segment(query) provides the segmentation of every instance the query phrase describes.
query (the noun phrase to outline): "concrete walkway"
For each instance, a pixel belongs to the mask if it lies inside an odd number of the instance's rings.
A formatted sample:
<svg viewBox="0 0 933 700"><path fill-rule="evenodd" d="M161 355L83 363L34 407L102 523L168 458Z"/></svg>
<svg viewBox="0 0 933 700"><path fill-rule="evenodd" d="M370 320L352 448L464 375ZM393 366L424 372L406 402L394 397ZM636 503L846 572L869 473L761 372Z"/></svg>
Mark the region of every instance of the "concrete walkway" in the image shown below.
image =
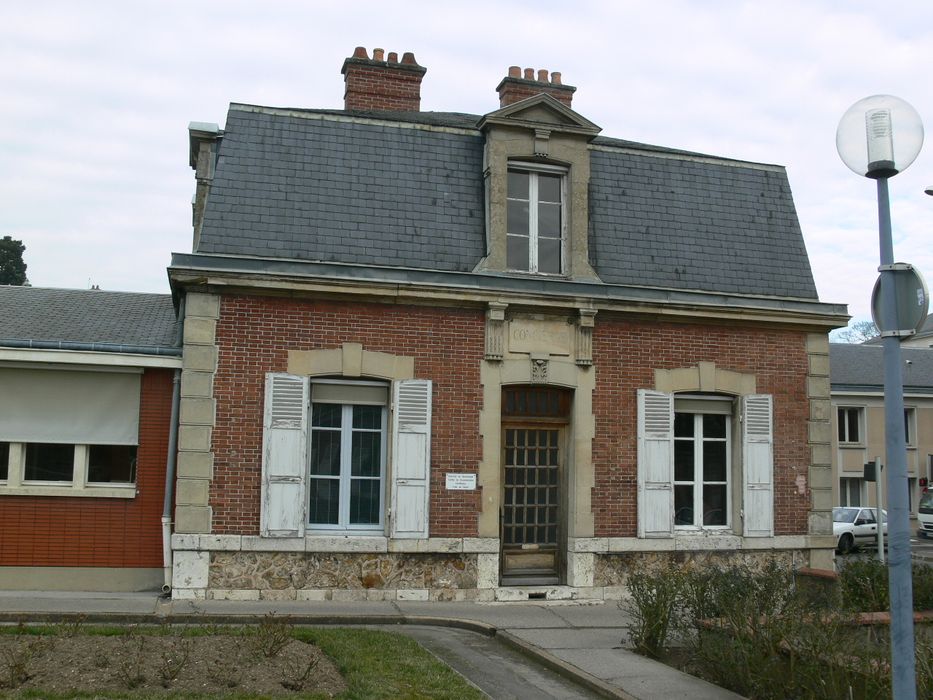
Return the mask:
<svg viewBox="0 0 933 700"><path fill-rule="evenodd" d="M630 619L614 602L564 602L454 603L395 601L350 602L322 601L169 601L152 593L22 592L0 591L0 622L50 621L77 614L86 616L88 622L143 622L166 618L180 622L243 622L245 618L274 612L300 624L363 625L408 625L465 630L490 637L602 697L647 700L686 697L695 700L740 698L730 692L620 647ZM462 635L452 633L442 640L442 634L423 632L421 636L450 646L464 643ZM510 692L499 695L487 687L482 688L493 697L523 697ZM461 671L469 678L468 667ZM541 697L532 692L525 697Z"/></svg>

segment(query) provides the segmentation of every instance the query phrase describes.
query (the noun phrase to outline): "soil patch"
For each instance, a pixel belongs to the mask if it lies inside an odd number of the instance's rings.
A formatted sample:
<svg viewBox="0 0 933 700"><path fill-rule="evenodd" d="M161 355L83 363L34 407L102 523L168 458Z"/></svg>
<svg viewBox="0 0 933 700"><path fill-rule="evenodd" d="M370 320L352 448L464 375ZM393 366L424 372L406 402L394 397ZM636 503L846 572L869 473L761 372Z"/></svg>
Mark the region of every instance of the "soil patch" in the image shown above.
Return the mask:
<svg viewBox="0 0 933 700"><path fill-rule="evenodd" d="M78 634L72 636L16 634L0 636L0 687L8 692L35 690L61 694L80 693L137 693L149 697L162 695L166 697L197 693L278 696L317 694L334 697L348 686L330 659L316 646L294 639L283 641L275 656L265 656L266 649L249 635L215 634L205 635L135 633L111 636Z"/></svg>

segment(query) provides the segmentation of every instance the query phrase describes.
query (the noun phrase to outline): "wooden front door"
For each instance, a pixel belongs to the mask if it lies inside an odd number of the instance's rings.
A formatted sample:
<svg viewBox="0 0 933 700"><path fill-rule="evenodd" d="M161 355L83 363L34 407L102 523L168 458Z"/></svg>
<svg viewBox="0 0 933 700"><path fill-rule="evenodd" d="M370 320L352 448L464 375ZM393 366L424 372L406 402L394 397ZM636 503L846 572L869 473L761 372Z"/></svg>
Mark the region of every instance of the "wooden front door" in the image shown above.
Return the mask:
<svg viewBox="0 0 933 700"><path fill-rule="evenodd" d="M503 393L503 446L502 572L503 584L555 584L560 582L564 556L561 542L565 539L564 504L566 417L569 413L569 392L558 389L531 387L509 387Z"/></svg>

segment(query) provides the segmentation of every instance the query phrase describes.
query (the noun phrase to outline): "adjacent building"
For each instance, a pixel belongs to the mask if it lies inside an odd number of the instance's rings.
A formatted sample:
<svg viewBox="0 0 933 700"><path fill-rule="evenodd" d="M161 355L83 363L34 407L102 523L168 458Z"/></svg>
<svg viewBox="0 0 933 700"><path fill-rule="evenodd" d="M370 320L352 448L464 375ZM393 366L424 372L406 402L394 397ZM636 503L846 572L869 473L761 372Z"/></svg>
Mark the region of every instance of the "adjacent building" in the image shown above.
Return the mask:
<svg viewBox="0 0 933 700"><path fill-rule="evenodd" d="M885 460L885 434L883 349L881 344L830 344L832 402L834 418L833 445L836 505L877 505L876 484L864 480L864 464L875 459ZM933 477L933 348L906 346L906 340L901 349L904 396L904 421L907 449L907 463L910 512L916 518L920 493L927 487ZM882 474L883 506L887 501L887 484Z"/></svg>
<svg viewBox="0 0 933 700"><path fill-rule="evenodd" d="M0 286L0 495L0 589L152 590L164 584L163 522L174 377L182 362L172 298L165 295Z"/></svg>

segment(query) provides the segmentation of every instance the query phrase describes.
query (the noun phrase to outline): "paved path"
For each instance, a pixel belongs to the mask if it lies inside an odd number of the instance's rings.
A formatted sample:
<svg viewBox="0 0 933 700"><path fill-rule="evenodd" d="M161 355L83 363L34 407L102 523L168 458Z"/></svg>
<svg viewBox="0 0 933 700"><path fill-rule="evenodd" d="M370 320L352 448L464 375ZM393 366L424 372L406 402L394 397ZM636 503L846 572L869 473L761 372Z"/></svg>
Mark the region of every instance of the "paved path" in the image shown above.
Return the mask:
<svg viewBox="0 0 933 700"><path fill-rule="evenodd" d="M171 601L160 599L153 592L128 594L0 591L0 621L56 619L72 614L83 614L90 620L137 621L165 618L180 620L242 622L243 618L272 612L289 616L297 624L382 625L405 625L398 630L410 634L494 698L583 698L596 696L644 700L660 700L679 696L696 700L735 698L739 696L622 648L629 618L615 603L571 602L449 603L421 602Z"/></svg>

